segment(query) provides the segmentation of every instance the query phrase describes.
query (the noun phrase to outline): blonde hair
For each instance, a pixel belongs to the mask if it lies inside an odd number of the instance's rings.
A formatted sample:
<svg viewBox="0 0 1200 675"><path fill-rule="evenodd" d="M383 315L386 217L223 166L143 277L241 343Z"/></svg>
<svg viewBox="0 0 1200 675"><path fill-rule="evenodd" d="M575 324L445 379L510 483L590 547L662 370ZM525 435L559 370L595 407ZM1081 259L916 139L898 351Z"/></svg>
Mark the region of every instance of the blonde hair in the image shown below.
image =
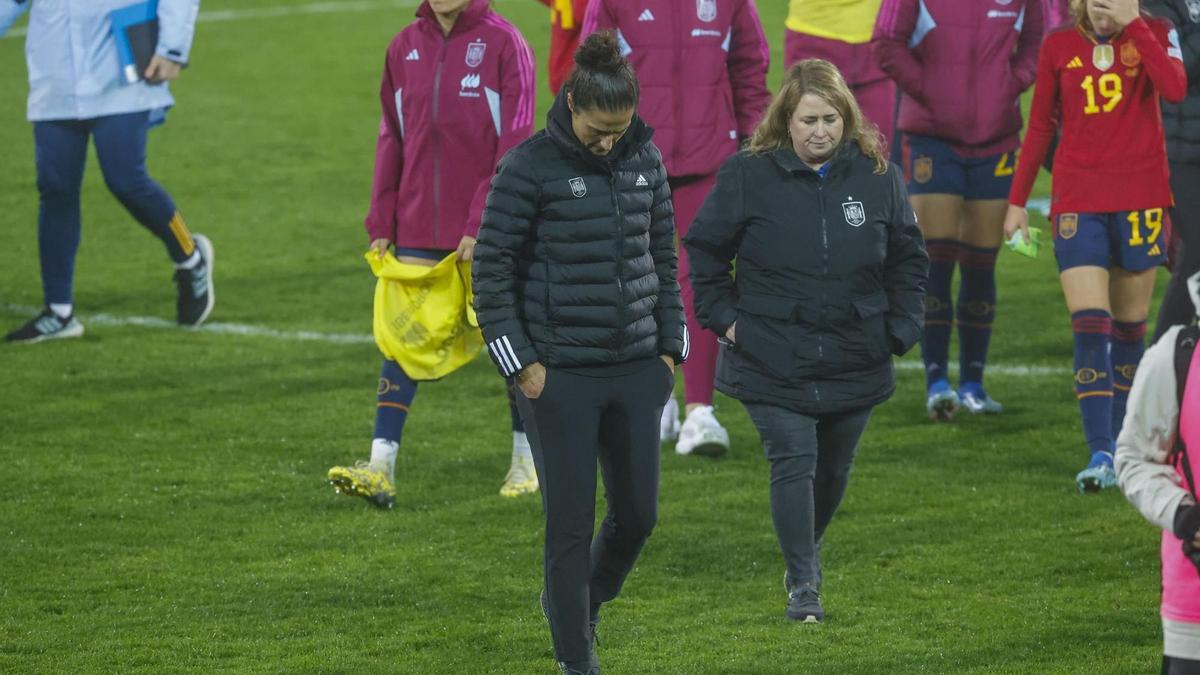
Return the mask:
<svg viewBox="0 0 1200 675"><path fill-rule="evenodd" d="M1071 16L1077 25L1090 33L1095 33L1095 30L1087 13L1087 0L1068 0L1068 10ZM1139 1L1139 13L1144 18L1148 18L1152 15L1141 7L1141 2Z"/></svg>
<svg viewBox="0 0 1200 675"><path fill-rule="evenodd" d="M798 62L788 70L778 93L772 101L747 146L750 152L759 154L790 146L789 120L804 95L811 94L829 103L843 119L843 142L851 141L856 143L862 153L874 161L876 175L887 171L887 161L883 153L881 134L875 126L866 121L854 97L837 68L830 62L819 59L806 59Z"/></svg>

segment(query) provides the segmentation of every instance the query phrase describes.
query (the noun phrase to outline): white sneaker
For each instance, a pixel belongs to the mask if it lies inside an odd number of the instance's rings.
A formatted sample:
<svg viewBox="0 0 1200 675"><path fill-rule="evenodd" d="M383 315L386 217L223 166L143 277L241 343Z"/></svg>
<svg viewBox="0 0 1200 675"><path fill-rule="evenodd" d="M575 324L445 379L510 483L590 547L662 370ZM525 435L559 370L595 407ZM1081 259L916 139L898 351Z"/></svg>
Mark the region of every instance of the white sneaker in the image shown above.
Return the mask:
<svg viewBox="0 0 1200 675"><path fill-rule="evenodd" d="M532 459L514 456L508 472L500 489L500 496L512 498L537 492L539 488L539 484L535 468Z"/></svg>
<svg viewBox="0 0 1200 675"><path fill-rule="evenodd" d="M660 442L675 441L679 436L681 425L679 418L679 407L676 398L672 395L667 401L663 409L660 421Z"/></svg>
<svg viewBox="0 0 1200 675"><path fill-rule="evenodd" d="M727 430L715 419L712 406L700 406L688 414L680 429L676 452L681 455L693 454L710 457L719 457L729 450L729 436Z"/></svg>

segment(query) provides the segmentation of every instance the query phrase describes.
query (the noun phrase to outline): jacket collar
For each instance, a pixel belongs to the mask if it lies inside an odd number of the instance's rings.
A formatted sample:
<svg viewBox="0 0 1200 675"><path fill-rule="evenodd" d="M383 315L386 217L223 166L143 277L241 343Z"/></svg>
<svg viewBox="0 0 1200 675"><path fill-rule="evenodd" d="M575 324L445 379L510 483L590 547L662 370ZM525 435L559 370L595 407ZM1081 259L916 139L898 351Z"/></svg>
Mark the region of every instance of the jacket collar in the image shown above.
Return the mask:
<svg viewBox="0 0 1200 675"><path fill-rule="evenodd" d="M450 36L468 29L480 22L482 18L490 9L490 0L471 0L458 17L451 31ZM437 21L435 13L427 0L422 0L415 14L418 18L430 21L440 35L441 28Z"/></svg>
<svg viewBox="0 0 1200 675"><path fill-rule="evenodd" d="M600 165L606 170L611 170L627 158L634 155L650 142L654 131L635 112L628 130L608 155L603 157L596 155L586 148L576 137L571 124L571 113L566 102L566 94L563 90L555 99L547 115L546 132L563 152Z"/></svg>
<svg viewBox="0 0 1200 675"><path fill-rule="evenodd" d="M785 145L770 152L772 159L782 168L791 173L810 174L817 175L817 171L812 168L800 159L790 144ZM829 162L829 170L826 175L826 179L840 173L847 166L861 153L856 142L842 142Z"/></svg>

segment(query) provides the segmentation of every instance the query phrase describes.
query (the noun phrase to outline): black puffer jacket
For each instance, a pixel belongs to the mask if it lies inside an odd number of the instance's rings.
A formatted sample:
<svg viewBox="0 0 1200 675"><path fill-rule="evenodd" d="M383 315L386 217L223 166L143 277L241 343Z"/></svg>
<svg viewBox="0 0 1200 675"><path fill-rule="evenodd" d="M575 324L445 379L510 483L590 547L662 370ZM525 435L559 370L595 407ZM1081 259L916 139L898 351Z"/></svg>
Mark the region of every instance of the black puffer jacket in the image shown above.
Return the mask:
<svg viewBox="0 0 1200 675"><path fill-rule="evenodd" d="M739 400L773 403L811 414L845 411L876 404L888 398L895 388L891 355L907 352L921 337L928 258L898 167L890 164L885 175L874 174L874 163L852 143L844 143L823 180L788 147L765 154L739 153L728 159L717 175L717 182L685 237L699 321L722 337L736 320L734 345L723 341L716 382L718 389ZM736 257L736 280L731 274Z"/></svg>
<svg viewBox="0 0 1200 675"><path fill-rule="evenodd" d="M1172 104L1165 101L1161 103L1168 157L1171 162L1200 163L1200 0L1143 0L1142 8L1157 16L1169 19L1176 28L1183 61L1189 84L1186 98L1180 103Z"/></svg>
<svg viewBox="0 0 1200 675"><path fill-rule="evenodd" d="M673 211L667 179L659 151L650 141L653 131L635 116L632 125L606 158L594 155L578 141L571 128L570 113L561 95L547 116L547 127L509 152L500 162L484 211L473 263L474 305L491 356L505 377L538 360L547 368L613 365L667 354L680 363L686 357L688 340L676 276Z"/></svg>

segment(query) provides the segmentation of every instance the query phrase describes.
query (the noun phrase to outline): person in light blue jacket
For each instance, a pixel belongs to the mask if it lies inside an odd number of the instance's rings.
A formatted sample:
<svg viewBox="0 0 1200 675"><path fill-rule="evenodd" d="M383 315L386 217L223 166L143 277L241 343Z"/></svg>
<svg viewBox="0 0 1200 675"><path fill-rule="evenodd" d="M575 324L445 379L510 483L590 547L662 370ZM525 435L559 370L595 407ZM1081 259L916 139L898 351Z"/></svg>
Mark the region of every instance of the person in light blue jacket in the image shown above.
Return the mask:
<svg viewBox="0 0 1200 675"><path fill-rule="evenodd" d="M139 81L129 83L121 66L110 13L134 4L135 0L0 0L0 35L4 34L24 11L31 10L25 48L30 86L27 115L34 128L37 181L39 193L38 241L45 308L40 314L7 335L5 341L29 343L83 335L83 325L75 318L72 291L75 259L81 236L80 192L89 136L94 143L106 185L133 217L163 242L175 266L174 278L177 288L177 323L196 327L207 318L214 304L212 244L204 235L190 234L171 196L148 175L146 165L147 131L161 121L174 102L167 85L187 65L200 0L157 0L158 44Z"/></svg>

